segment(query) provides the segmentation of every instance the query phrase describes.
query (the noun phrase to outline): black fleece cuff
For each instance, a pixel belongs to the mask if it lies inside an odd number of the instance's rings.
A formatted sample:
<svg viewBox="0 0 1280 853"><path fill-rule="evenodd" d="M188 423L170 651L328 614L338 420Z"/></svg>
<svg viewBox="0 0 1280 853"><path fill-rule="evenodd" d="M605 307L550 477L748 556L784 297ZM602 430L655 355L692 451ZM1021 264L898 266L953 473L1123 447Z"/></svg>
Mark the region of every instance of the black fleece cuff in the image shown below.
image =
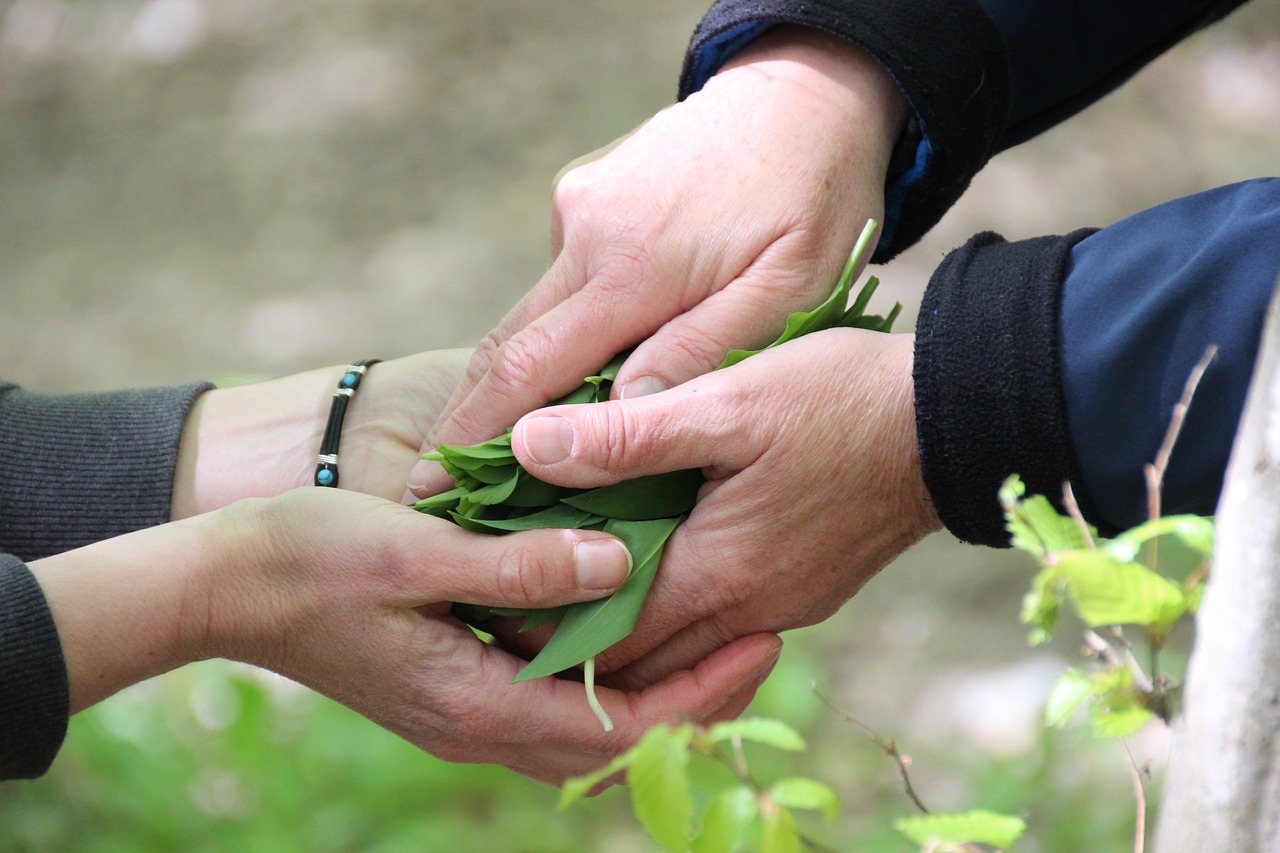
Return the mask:
<svg viewBox="0 0 1280 853"><path fill-rule="evenodd" d="M1072 246L1093 232L1090 228L1067 235L1009 243L995 233L981 233L947 256L931 278L917 321L914 372L916 415L923 477L943 524L962 541L1007 548L1008 537L997 495L999 486L1011 474L1018 473L1031 493L1041 493L1060 505L1063 482L1075 478L1076 467L1068 430L1058 357L1058 320L1061 289Z"/></svg>
<svg viewBox="0 0 1280 853"><path fill-rule="evenodd" d="M69 714L69 689L65 666L55 625L42 591L27 567L11 554L0 554L0 780L37 777L46 772L64 741Z"/></svg>
<svg viewBox="0 0 1280 853"><path fill-rule="evenodd" d="M186 386L92 394L42 395L14 387L0 388L0 548L28 561L168 521L179 442L186 417L197 395L213 386L196 382Z"/></svg>
<svg viewBox="0 0 1280 853"><path fill-rule="evenodd" d="M919 239L942 217L992 155L1006 121L1011 94L1005 46L997 28L979 4L968 0L821 0L799 3L788 0L719 0L706 15L693 36L681 78L680 97L687 97L702 81L701 49L711 43L721 41L751 25L795 24L822 30L854 43L876 58L900 86L914 111L923 138L908 170L890 191L891 238L880 246L874 260L881 263Z"/></svg>

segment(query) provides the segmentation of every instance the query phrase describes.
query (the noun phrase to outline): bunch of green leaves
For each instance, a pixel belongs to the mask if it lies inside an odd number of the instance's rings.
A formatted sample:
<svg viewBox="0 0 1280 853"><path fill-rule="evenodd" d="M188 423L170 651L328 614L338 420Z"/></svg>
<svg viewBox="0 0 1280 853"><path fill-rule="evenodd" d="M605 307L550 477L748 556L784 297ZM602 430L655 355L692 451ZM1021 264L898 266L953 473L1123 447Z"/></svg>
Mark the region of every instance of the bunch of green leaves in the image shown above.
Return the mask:
<svg viewBox="0 0 1280 853"><path fill-rule="evenodd" d="M496 534L538 528L598 529L619 537L632 554L633 569L624 586L608 598L554 609L522 610L458 605L454 612L474 625L494 616L523 617L522 631L556 623L554 634L536 657L517 674L516 682L545 676L583 664L589 702L607 729L612 727L594 697L594 657L630 634L652 583L667 539L692 510L704 479L697 469L638 478L591 490L564 488L539 480L521 467L513 454L510 432L473 446L443 445L423 458L437 460L456 481L455 488L414 504L418 510L448 519L473 532ZM814 310L791 314L780 337L759 351L732 350L717 369L732 366L753 355L809 333L839 326L888 332L902 306L896 305L886 317L864 314L879 281L871 276L850 305L854 274L871 245L877 223L868 222L830 296ZM576 404L608 401L613 382L627 354L623 353L558 404Z"/></svg>
<svg viewBox="0 0 1280 853"><path fill-rule="evenodd" d="M568 806L611 777L624 772L636 817L657 843L672 853L733 853L748 844L762 853L799 853L803 841L795 817L795 810L817 811L831 821L838 812L838 800L832 788L806 777L788 777L762 787L750 778L742 745L745 741L787 751L802 751L806 744L796 731L780 721L766 718L745 718L701 728L688 723L673 727L661 725L651 728L634 747L593 773L566 781L562 789L561 808ZM699 754L721 762L733 772L713 787L706 802L696 803L690 776L691 757Z"/></svg>
<svg viewBox="0 0 1280 853"><path fill-rule="evenodd" d="M1087 627L1086 646L1102 666L1091 674L1072 668L1052 688L1045 716L1049 724L1062 727L1080 706L1088 701L1090 721L1099 737L1122 737L1132 734L1156 716L1169 723L1177 712L1180 685L1160 670L1159 653L1171 631L1199 607L1214 542L1213 520L1192 514L1156 517L1110 539L1103 539L1079 517L1062 516L1043 495L1025 496L1025 485L1014 475L1003 484L999 494L1013 545L1034 555L1041 565L1023 602L1021 620L1032 628L1029 641L1034 645L1047 641L1056 630L1063 609L1068 606ZM1135 626L1147 645L1149 673L1140 663L1122 626Z"/></svg>

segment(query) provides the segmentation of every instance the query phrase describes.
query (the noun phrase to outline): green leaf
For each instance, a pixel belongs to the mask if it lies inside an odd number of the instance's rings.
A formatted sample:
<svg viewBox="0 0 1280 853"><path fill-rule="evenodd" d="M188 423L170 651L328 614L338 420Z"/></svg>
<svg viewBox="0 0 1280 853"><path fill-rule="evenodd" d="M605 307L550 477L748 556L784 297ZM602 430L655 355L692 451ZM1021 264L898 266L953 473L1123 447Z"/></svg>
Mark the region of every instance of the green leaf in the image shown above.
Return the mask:
<svg viewBox="0 0 1280 853"><path fill-rule="evenodd" d="M552 637L535 658L520 671L513 683L553 674L575 666L600 653L627 636L632 630L657 570L665 543L683 518L647 521L611 521L605 524L604 530L622 539L633 557L633 572L626 582L615 594L600 600L570 605Z"/></svg>
<svg viewBox="0 0 1280 853"><path fill-rule="evenodd" d="M1055 566L1050 566L1040 571L1033 579L1031 588L1023 598L1019 620L1033 628L1028 641L1030 645L1039 645L1051 638L1056 628L1066 593L1065 586L1060 579Z"/></svg>
<svg viewBox="0 0 1280 853"><path fill-rule="evenodd" d="M769 792L775 802L790 809L800 809L821 812L827 820L834 820L839 812L839 802L836 793L828 785L806 778L794 777L778 781L770 787Z"/></svg>
<svg viewBox="0 0 1280 853"><path fill-rule="evenodd" d="M1058 728L1063 728L1079 706L1094 695L1094 685L1088 676L1076 669L1069 669L1058 678L1051 689L1046 703L1045 714L1046 725Z"/></svg>
<svg viewBox="0 0 1280 853"><path fill-rule="evenodd" d="M437 461L448 460L462 467L472 461L486 461L503 460L514 461L514 454L511 448L511 433L509 429L504 434L477 444L465 446L444 444L439 446L436 450L423 455L423 459L432 459Z"/></svg>
<svg viewBox="0 0 1280 853"><path fill-rule="evenodd" d="M685 514L695 505L699 489L705 481L699 470L692 469L635 478L561 499L569 506L609 518L637 521L667 518Z"/></svg>
<svg viewBox="0 0 1280 853"><path fill-rule="evenodd" d="M793 813L788 809L779 805L771 805L773 807L762 809L762 824L761 853L800 853L800 838Z"/></svg>
<svg viewBox="0 0 1280 853"><path fill-rule="evenodd" d="M731 350L716 369L723 369L737 364L751 356L780 345L803 335L843 325L854 325L878 284L877 280L872 278L864 285L852 307L847 308L854 274L863 256L871 246L878 223L871 219L866 225L849 257L837 285L825 301L811 311L797 312L790 315L780 336L770 344L758 350ZM875 317L875 325L888 331L888 324ZM892 313L896 318L900 305Z"/></svg>
<svg viewBox="0 0 1280 853"><path fill-rule="evenodd" d="M505 481L499 483L486 485L473 489L468 493L464 502L469 502L473 504L488 506L500 504L510 496L516 487L518 476L512 475Z"/></svg>
<svg viewBox="0 0 1280 853"><path fill-rule="evenodd" d="M1097 704L1091 707L1090 719L1095 735L1105 739L1125 738L1134 734L1154 719L1154 714L1145 708L1136 706L1118 709L1108 709L1104 704Z"/></svg>
<svg viewBox="0 0 1280 853"><path fill-rule="evenodd" d="M503 519L467 519L470 523L487 532L502 533L508 532L550 528L561 529L581 529L584 525L597 521L599 517L563 504L556 504L544 510L526 515Z"/></svg>
<svg viewBox="0 0 1280 853"><path fill-rule="evenodd" d="M585 796L598 784L620 772L629 768L634 760L637 753L641 748L639 744L612 759L609 763L593 772L581 776L568 778L562 785L559 808L564 809L575 801Z"/></svg>
<svg viewBox="0 0 1280 853"><path fill-rule="evenodd" d="M895 827L910 840L919 845L986 844L1005 849L1010 848L1026 829L1025 821L1016 817L980 810L961 813L931 814L901 818L895 821Z"/></svg>
<svg viewBox="0 0 1280 853"><path fill-rule="evenodd" d="M1138 563L1119 560L1103 550L1068 551L1058 556L1057 571L1066 585L1075 608L1081 619L1091 626L1131 624L1169 628L1187 611L1187 602L1181 588Z"/></svg>
<svg viewBox="0 0 1280 853"><path fill-rule="evenodd" d="M438 516L443 518L448 516L449 511L455 508L458 504L459 500L467 495L467 489L460 487L455 488L439 494L418 501L413 505L418 511Z"/></svg>
<svg viewBox="0 0 1280 853"><path fill-rule="evenodd" d="M755 717L715 723L708 729L707 738L711 743L720 743L729 741L736 737L742 740L760 743L779 749L791 751L802 751L806 748L804 740L792 727L777 719Z"/></svg>
<svg viewBox="0 0 1280 853"><path fill-rule="evenodd" d="M691 853L733 853L740 847L748 829L758 814L755 792L748 786L741 785L719 792L708 805L701 822L700 830L692 842Z"/></svg>
<svg viewBox="0 0 1280 853"><path fill-rule="evenodd" d="M654 839L670 851L688 850L692 827L694 807L688 774L689 752L688 748L693 732L689 725L670 728L660 725L649 729L637 745L627 772L627 778L636 817Z"/></svg>
<svg viewBox="0 0 1280 853"><path fill-rule="evenodd" d="M529 611L526 619L519 629L520 634L543 626L561 621L567 610L567 606L536 609Z"/></svg>
<svg viewBox="0 0 1280 853"><path fill-rule="evenodd" d="M1214 523L1210 518L1194 515L1172 515L1145 522L1120 534L1105 544L1105 550L1119 560L1133 561L1137 558L1145 544L1157 538L1167 535L1176 536L1203 560L1210 557L1214 548L1215 534Z"/></svg>
<svg viewBox="0 0 1280 853"><path fill-rule="evenodd" d="M581 490L554 485L538 479L527 471L520 469L516 485L512 492L502 503L506 506L517 508L536 508L549 507L566 497L579 494Z"/></svg>
<svg viewBox="0 0 1280 853"><path fill-rule="evenodd" d="M1064 550L1085 549L1088 544L1077 523L1070 518L1059 514L1047 498L1041 495L1025 496L1025 486L1017 475L1011 475L999 489L999 498L1005 513L1006 528L1011 535L1011 544L1016 548L1027 551L1042 559L1048 555ZM1089 528L1091 534L1096 540L1096 530Z"/></svg>

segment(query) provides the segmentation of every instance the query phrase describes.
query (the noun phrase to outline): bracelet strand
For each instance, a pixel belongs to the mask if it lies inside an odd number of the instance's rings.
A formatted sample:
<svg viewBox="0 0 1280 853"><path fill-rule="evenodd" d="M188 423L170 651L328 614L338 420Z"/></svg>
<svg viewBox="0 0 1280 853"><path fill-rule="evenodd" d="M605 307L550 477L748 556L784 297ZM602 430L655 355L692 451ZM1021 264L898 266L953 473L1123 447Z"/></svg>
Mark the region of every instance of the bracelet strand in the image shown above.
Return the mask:
<svg viewBox="0 0 1280 853"><path fill-rule="evenodd" d="M314 477L314 485L322 487L337 487L339 482L338 453L341 430L347 408L369 367L379 362L381 359L365 359L350 364L340 380L334 394L318 456L318 462Z"/></svg>

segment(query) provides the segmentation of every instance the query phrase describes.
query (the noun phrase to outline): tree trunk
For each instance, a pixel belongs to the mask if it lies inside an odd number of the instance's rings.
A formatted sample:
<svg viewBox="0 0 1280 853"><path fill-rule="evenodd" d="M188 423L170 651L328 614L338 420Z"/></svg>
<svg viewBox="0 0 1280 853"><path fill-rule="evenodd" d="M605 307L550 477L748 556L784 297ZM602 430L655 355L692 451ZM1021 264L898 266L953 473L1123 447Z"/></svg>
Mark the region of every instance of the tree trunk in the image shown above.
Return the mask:
<svg viewBox="0 0 1280 853"><path fill-rule="evenodd" d="M1188 670L1183 717L1175 734L1156 840L1158 853L1274 853L1280 849L1280 567L1280 372L1280 298L1273 298L1243 418L1235 443L1217 519L1216 545L1211 574L1197 619L1197 635Z"/></svg>

